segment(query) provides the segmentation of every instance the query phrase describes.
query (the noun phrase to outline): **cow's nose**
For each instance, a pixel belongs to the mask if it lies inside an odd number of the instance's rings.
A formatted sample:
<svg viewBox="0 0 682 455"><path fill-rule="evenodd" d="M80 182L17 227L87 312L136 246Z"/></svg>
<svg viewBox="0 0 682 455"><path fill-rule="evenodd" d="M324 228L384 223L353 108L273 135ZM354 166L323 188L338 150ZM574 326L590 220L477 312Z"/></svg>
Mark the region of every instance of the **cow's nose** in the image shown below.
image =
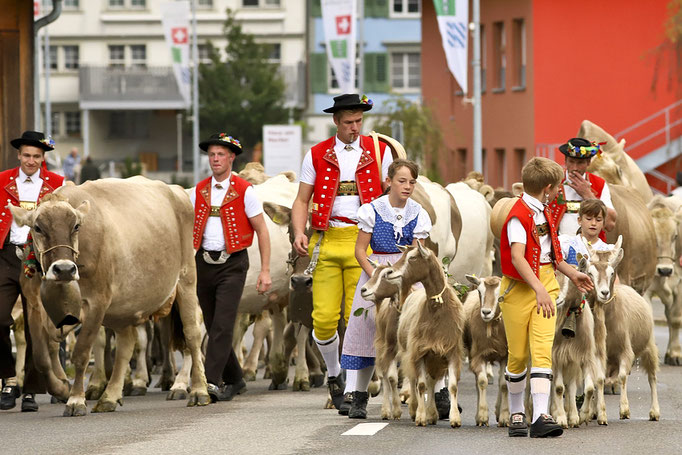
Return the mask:
<svg viewBox="0 0 682 455"><path fill-rule="evenodd" d="M667 277L671 276L673 271L672 268L673 267L659 267L658 266L657 271L660 276Z"/></svg>
<svg viewBox="0 0 682 455"><path fill-rule="evenodd" d="M311 276L303 275L293 275L291 278L291 283L292 287L296 288L304 286L309 288L312 284L312 278Z"/></svg>
<svg viewBox="0 0 682 455"><path fill-rule="evenodd" d="M55 263L53 266L54 271L58 278L59 279L69 279L75 276L77 269L74 263Z"/></svg>

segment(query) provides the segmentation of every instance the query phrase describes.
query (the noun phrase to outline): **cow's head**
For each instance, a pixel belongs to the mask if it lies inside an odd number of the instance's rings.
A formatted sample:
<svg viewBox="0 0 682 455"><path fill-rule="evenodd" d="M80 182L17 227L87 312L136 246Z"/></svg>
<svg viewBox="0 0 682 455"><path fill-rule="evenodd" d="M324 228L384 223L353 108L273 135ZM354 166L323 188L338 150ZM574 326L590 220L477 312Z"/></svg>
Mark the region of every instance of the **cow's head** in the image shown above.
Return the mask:
<svg viewBox="0 0 682 455"><path fill-rule="evenodd" d="M655 231L657 244L657 257L656 274L661 277L670 277L673 273L676 261L675 246L677 239L679 228L682 223L682 209L678 210L677 214L663 204L658 195L649 205Z"/></svg>
<svg viewBox="0 0 682 455"><path fill-rule="evenodd" d="M593 250L589 244L585 242L589 252L590 258L587 264L586 274L590 276L594 286L594 291L597 301L604 304L609 302L613 295L613 288L616 275L616 269L623 257L622 238L620 235L612 251L599 251Z"/></svg>
<svg viewBox="0 0 682 455"><path fill-rule="evenodd" d="M501 278L496 276L491 276L482 280L472 275L466 275L467 280L475 286L479 297L480 304L480 314L483 321L490 322L500 315L499 300Z"/></svg>

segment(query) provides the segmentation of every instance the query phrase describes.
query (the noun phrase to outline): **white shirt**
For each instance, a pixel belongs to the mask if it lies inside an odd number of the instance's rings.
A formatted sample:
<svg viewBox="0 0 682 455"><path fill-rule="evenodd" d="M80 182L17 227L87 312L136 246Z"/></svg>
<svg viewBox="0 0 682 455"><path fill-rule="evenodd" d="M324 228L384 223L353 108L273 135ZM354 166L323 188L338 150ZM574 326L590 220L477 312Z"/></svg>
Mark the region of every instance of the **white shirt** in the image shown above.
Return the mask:
<svg viewBox="0 0 682 455"><path fill-rule="evenodd" d="M561 246L563 259L568 263L574 265L578 265L578 253L589 260L590 256L584 242L588 241L581 235L560 235L559 239ZM592 249L598 251L609 251L613 249L614 245L606 243L600 239L597 239L597 241L591 244Z"/></svg>
<svg viewBox="0 0 682 455"><path fill-rule="evenodd" d="M579 227L578 218L578 213L573 213L565 212L561 220L559 227L559 234L571 235L575 236ZM565 201L582 201L583 199L574 189L566 184L564 184L563 186L564 194ZM610 194L609 185L605 183L601 194L600 199L606 206L608 208L614 209ZM569 181L568 172L566 171L565 177L567 181ZM584 175L585 179L588 176Z"/></svg>
<svg viewBox="0 0 682 455"><path fill-rule="evenodd" d="M202 248L207 251L223 251L226 249L225 240L221 219L219 217L209 216L203 233ZM263 213L263 209L262 204L252 187L248 186L244 194L244 203L246 216L250 219ZM221 206L231 183L229 178L219 183L213 176L211 179L211 206ZM196 197L196 188L190 194L190 200L195 207ZM217 183L221 185L222 189L216 188Z"/></svg>
<svg viewBox="0 0 682 455"><path fill-rule="evenodd" d="M29 176L26 175L20 167L19 169L19 174L15 181L16 182L19 201L30 202L37 202L43 182L43 180L40 175L42 170L40 169L30 177L30 183L26 181ZM18 245L23 245L27 240L28 235L30 231L30 226L25 226L19 227L13 218L10 233L10 243Z"/></svg>
<svg viewBox="0 0 682 455"><path fill-rule="evenodd" d="M527 234L518 217L512 217L507 224L507 233L510 246L514 243L521 243L525 245L527 242ZM523 192L522 198L534 213L533 218L536 226L547 222L543 211L545 206L537 199ZM551 262L551 236L547 234L539 237L541 250L540 259L541 264Z"/></svg>
<svg viewBox="0 0 682 455"><path fill-rule="evenodd" d="M345 150L345 145L336 135L334 148L339 166L339 181L355 181L355 175L362 151L359 137L351 145L353 150L349 151ZM339 216L357 220L357 212L360 206L360 200L359 196L336 196L331 212L331 217ZM315 185L316 173L313 163L311 149L306 154L304 158L300 175L300 182L312 185ZM382 155L382 181L387 177L389 165L393 162L393 158L392 154L387 146L380 144L384 147ZM350 224L335 220L330 220L329 224L333 227L343 227L350 226Z"/></svg>
<svg viewBox="0 0 682 455"><path fill-rule="evenodd" d="M391 222L394 226L394 230L401 232L404 226L408 224L417 216L417 221L413 233L413 237L419 239L423 239L427 238L431 230L432 226L430 218L428 214L419 203L411 199L408 199L405 207L399 208L391 206L387 194L377 199L371 203L363 204L357 212L358 228L368 233L373 233L375 223L376 207L384 221ZM381 213L382 210L388 210L392 212L391 216L387 216Z"/></svg>

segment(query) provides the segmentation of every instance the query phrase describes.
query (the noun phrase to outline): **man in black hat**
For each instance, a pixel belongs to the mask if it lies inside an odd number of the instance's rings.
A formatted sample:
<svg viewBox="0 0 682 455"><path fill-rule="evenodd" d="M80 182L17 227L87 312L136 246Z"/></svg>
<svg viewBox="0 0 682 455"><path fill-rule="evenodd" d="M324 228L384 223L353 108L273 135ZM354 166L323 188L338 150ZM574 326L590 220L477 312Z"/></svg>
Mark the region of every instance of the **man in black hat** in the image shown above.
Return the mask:
<svg viewBox="0 0 682 455"><path fill-rule="evenodd" d="M387 175L388 167L392 161L392 155L386 146L381 150L376 150L372 138L360 134L364 113L372 108L372 102L365 96L361 97L356 94L344 94L334 98L334 105L323 112L333 113L333 120L337 128L336 135L314 146L305 156L301 170L299 191L292 208L292 222L295 236L294 247L299 255L312 255L311 263L317 263L313 275L313 337L317 343L327 366L328 386L333 403L340 413L347 414L350 407L349 396L344 399L345 384L340 374L339 343L337 329L343 297L345 320L347 324L361 268L353 255L358 232L357 221L357 212L361 204L368 203L380 196L383 191L382 183ZM315 232L309 242L305 233L310 199L312 198L311 224ZM355 390L354 377L355 370L348 370L349 391Z"/></svg>
<svg viewBox="0 0 682 455"><path fill-rule="evenodd" d="M25 376L23 386L22 411L38 411L38 405L35 401L35 394L45 393L45 384L33 364L31 339L29 330L25 299L21 291L19 280L22 272L22 264L17 254L26 242L30 227L19 227L12 219L11 212L6 207L0 210L0 376L3 380L3 386L0 398L0 409L4 410L13 409L21 392L17 380L10 336L10 327L13 323L11 312L18 296L21 296L23 310L26 342ZM33 210L44 196L63 184L64 178L43 168L45 151L54 150L54 141L40 132L26 131L21 137L11 141L12 146L18 149L19 167L0 172L0 197L3 207L10 204Z"/></svg>
<svg viewBox="0 0 682 455"><path fill-rule="evenodd" d="M195 208L194 227L194 248L198 250L196 254L197 280L197 292L209 337L206 351L205 368L209 394L213 401L228 401L245 390L246 386L241 367L232 346L233 331L237 312L249 266L247 249L252 243L254 231L257 235L261 262L261 267L256 286L259 293L264 293L271 288L270 267L270 239L263 215L263 208L250 183L231 172L235 157L243 152L238 140L224 133L216 133L198 146L208 154L212 176L198 183L190 197Z"/></svg>
<svg viewBox="0 0 682 455"><path fill-rule="evenodd" d="M587 169L593 157L598 156L601 152L601 144L582 138L573 138L559 147L559 151L565 155L565 177L557 197L550 205L552 212L555 217L554 221L559 227L559 234L575 235L579 227L578 217L581 201L589 199L600 199L607 206L607 214L604 224L605 231L611 231L615 226L617 215L612 202L608 185L604 179L588 172ZM601 238L605 241L605 233L602 232Z"/></svg>

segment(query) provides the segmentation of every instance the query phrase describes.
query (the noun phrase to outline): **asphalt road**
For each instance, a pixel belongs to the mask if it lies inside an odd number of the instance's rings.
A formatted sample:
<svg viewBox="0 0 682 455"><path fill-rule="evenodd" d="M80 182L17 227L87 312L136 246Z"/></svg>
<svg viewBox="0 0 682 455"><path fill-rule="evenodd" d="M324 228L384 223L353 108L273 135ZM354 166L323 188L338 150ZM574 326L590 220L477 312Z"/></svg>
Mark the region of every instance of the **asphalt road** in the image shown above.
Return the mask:
<svg viewBox="0 0 682 455"><path fill-rule="evenodd" d="M326 398L326 389L315 389L311 392L267 391L269 380L260 379L248 384L248 391L231 402L215 404L200 408L187 408L184 402L167 402L163 392L153 388L145 397L124 397L124 406L111 413L68 418L62 417L63 404L50 404L48 395L38 396L39 413L22 413L17 409L0 412L0 454L38 453L49 454L229 453L240 454L312 454L389 453L393 454L484 453L567 453L678 454L682 443L682 367L662 366L657 380L662 421L652 423L647 420L650 398L649 387L643 371L635 367L629 381L628 393L632 415L630 420L618 421L618 396L606 395L609 425L603 428L595 423L565 432L561 438L550 440L507 437L507 429L494 427L494 414L491 415L491 428L477 428L474 423L476 396L473 375L465 368L461 381L460 403L464 409L462 429L451 429L447 421L439 421L436 426L417 429L409 418L405 406L402 421L380 421L380 397L371 399L368 407L369 420L355 421L338 415L336 411L323 409ZM355 427L358 423L388 424L372 435L342 435ZM656 338L662 358L668 336L666 327L656 325ZM491 386L488 390L489 405L494 405L495 393ZM95 402L87 402L90 409Z"/></svg>

